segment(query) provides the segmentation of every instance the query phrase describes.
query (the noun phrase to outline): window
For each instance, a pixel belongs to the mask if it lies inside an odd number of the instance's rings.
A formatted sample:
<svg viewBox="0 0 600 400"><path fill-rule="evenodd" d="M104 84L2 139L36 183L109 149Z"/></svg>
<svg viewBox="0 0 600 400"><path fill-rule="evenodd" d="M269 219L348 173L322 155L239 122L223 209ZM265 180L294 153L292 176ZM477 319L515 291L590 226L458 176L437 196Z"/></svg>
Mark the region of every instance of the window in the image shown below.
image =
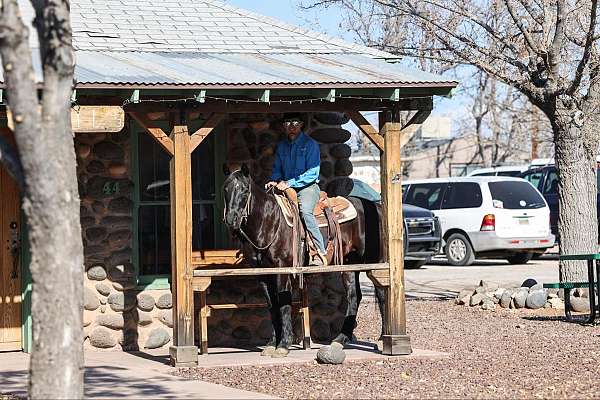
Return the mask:
<svg viewBox="0 0 600 400"><path fill-rule="evenodd" d="M494 207L514 210L523 209L534 209L544 207L546 204L541 196L536 189L532 187L529 183L521 181L505 181L501 182L490 182L489 187Z"/></svg>
<svg viewBox="0 0 600 400"><path fill-rule="evenodd" d="M429 184L411 184L405 198L405 203L432 210L436 210L440 208L441 201L443 196L443 191L447 184L441 183L433 183Z"/></svg>
<svg viewBox="0 0 600 400"><path fill-rule="evenodd" d="M458 182L456 183L450 183L446 192L442 206L442 209L473 208L478 207L482 205L482 193L479 184L468 182Z"/></svg>
<svg viewBox="0 0 600 400"><path fill-rule="evenodd" d="M544 176L544 172L542 171L537 171L535 172L530 172L524 175L523 178L527 180L535 187L539 190L541 189L541 184L543 181Z"/></svg>
<svg viewBox="0 0 600 400"><path fill-rule="evenodd" d="M170 199L170 156L148 135L140 131L135 139L133 160L137 160L137 184L135 198L137 217L137 258L138 275L142 277L147 276L167 275L171 274ZM194 250L215 248L216 236L215 224L216 206L218 198L215 168L215 132L204 140L191 156L192 180L192 246Z"/></svg>
<svg viewBox="0 0 600 400"><path fill-rule="evenodd" d="M558 177L556 171L549 171L549 172L546 179L544 183L544 186L542 192L544 194L557 194L558 192Z"/></svg>

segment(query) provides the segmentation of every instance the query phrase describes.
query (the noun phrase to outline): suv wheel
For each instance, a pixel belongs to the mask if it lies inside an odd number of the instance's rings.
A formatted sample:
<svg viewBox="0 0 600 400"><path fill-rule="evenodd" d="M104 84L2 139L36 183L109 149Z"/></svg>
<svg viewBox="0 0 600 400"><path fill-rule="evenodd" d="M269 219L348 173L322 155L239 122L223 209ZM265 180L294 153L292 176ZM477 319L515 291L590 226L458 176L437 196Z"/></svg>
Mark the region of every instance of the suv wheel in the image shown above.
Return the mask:
<svg viewBox="0 0 600 400"><path fill-rule="evenodd" d="M533 253L532 252L529 252L525 253L517 253L510 256L506 258L509 263L513 265L518 264L525 264L530 261L533 257Z"/></svg>
<svg viewBox="0 0 600 400"><path fill-rule="evenodd" d="M468 239L463 235L459 233L454 233L446 240L445 251L446 256L450 264L457 266L467 266L472 264L475 259L475 256L471 245Z"/></svg>

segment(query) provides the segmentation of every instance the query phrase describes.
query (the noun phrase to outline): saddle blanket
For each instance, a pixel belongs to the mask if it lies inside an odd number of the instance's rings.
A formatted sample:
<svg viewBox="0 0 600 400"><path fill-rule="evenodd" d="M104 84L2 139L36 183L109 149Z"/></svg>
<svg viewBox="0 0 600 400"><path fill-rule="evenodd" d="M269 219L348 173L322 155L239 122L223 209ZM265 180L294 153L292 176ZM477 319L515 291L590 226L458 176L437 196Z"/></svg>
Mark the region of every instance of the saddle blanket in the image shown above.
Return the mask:
<svg viewBox="0 0 600 400"><path fill-rule="evenodd" d="M339 224L353 220L357 217L357 211L350 201L343 197L337 196L339 197L328 198L327 200L337 219ZM293 227L293 212L291 207L298 207L290 201L286 196L279 194L275 194L276 199L284 215L287 224L291 227ZM314 211L317 222L320 228L328 226L326 218L323 209L320 204L317 204Z"/></svg>

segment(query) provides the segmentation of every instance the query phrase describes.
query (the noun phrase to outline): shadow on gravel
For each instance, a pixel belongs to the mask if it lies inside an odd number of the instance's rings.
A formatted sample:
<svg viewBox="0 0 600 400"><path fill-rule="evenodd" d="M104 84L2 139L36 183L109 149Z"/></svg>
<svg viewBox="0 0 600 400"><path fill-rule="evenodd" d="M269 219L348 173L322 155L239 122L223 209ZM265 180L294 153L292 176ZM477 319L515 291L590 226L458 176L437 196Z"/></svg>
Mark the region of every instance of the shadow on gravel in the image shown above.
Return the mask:
<svg viewBox="0 0 600 400"><path fill-rule="evenodd" d="M568 324L572 324L590 327L600 326L596 323L590 324L586 322L588 317L585 315L580 315L577 320L570 320L572 321L567 320L565 316L524 316L520 318L531 321L546 322L562 322Z"/></svg>

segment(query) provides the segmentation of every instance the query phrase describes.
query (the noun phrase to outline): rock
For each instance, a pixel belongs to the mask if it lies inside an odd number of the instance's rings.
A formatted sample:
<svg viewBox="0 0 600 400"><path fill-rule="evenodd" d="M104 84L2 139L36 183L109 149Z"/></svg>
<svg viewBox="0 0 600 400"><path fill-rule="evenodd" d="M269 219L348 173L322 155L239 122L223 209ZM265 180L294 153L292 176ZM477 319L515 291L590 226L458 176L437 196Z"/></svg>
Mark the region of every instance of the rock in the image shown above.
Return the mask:
<svg viewBox="0 0 600 400"><path fill-rule="evenodd" d="M334 171L335 175L339 177L349 176L353 173L353 168L352 164L349 159L340 159L336 161Z"/></svg>
<svg viewBox="0 0 600 400"><path fill-rule="evenodd" d="M106 311L106 305L101 305L100 307L100 311L101 313L105 313Z"/></svg>
<svg viewBox="0 0 600 400"><path fill-rule="evenodd" d="M129 293L125 294L121 292L116 292L108 295L108 302L110 306L114 311L121 312L130 310L135 307L136 301L135 296Z"/></svg>
<svg viewBox="0 0 600 400"><path fill-rule="evenodd" d="M154 308L155 302L154 298L150 295L146 293L139 293L137 296L137 305L140 310L145 311L150 311Z"/></svg>
<svg viewBox="0 0 600 400"><path fill-rule="evenodd" d="M104 227L91 227L87 229L86 228L85 232L87 240L92 243L98 243L103 241L107 237L108 233L107 229Z"/></svg>
<svg viewBox="0 0 600 400"><path fill-rule="evenodd" d="M99 300L101 304L101 305L105 305L107 302L107 301L106 297L100 297Z"/></svg>
<svg viewBox="0 0 600 400"><path fill-rule="evenodd" d="M555 298L550 298L548 301L549 305L550 303L551 308L558 309L564 309L564 301L557 297Z"/></svg>
<svg viewBox="0 0 600 400"><path fill-rule="evenodd" d="M344 362L346 355L344 351L342 345L336 342L332 342L330 346L324 346L319 349L316 356L317 362L325 364L341 364Z"/></svg>
<svg viewBox="0 0 600 400"><path fill-rule="evenodd" d="M154 328L150 333L145 343L144 347L148 349L153 349L162 347L170 341L170 335L165 329L161 328Z"/></svg>
<svg viewBox="0 0 600 400"><path fill-rule="evenodd" d="M349 118L346 114L342 113L334 112L327 112L323 113L318 113L313 116L319 122L326 125L343 125L349 122Z"/></svg>
<svg viewBox="0 0 600 400"><path fill-rule="evenodd" d="M587 288L577 288L572 292L573 294L573 296L577 297L588 298L589 296L589 289Z"/></svg>
<svg viewBox="0 0 600 400"><path fill-rule="evenodd" d="M479 286L482 287L484 287L486 292L493 292L499 288L499 284L495 282L483 280L480 280Z"/></svg>
<svg viewBox="0 0 600 400"><path fill-rule="evenodd" d="M117 330L123 329L125 323L123 314L101 314L96 317L96 324L112 329Z"/></svg>
<svg viewBox="0 0 600 400"><path fill-rule="evenodd" d="M118 178L120 178L126 176L128 172L127 166L123 164L119 163L115 164L113 164L109 166L108 171L111 177Z"/></svg>
<svg viewBox="0 0 600 400"><path fill-rule="evenodd" d="M170 310L164 310L162 311L161 311L159 316L159 320L167 326L171 328L173 327L173 312Z"/></svg>
<svg viewBox="0 0 600 400"><path fill-rule="evenodd" d="M347 145L342 143L343 144L338 144L333 146L330 150L330 153L334 158L339 159L346 159L350 157L352 152L350 146Z"/></svg>
<svg viewBox="0 0 600 400"><path fill-rule="evenodd" d="M499 288L495 290L493 294L493 297L499 300L503 297L502 296L506 290L505 288Z"/></svg>
<svg viewBox="0 0 600 400"><path fill-rule="evenodd" d="M114 335L112 331L104 327L96 327L91 333L89 337L91 345L98 348L112 348L117 344L117 340Z"/></svg>
<svg viewBox="0 0 600 400"><path fill-rule="evenodd" d="M571 296L570 301L571 309L576 312L589 312L590 310L589 300L587 298Z"/></svg>
<svg viewBox="0 0 600 400"><path fill-rule="evenodd" d="M136 284L136 283L132 278L131 280L125 281L118 281L112 282L112 286L117 290L122 292L135 288Z"/></svg>
<svg viewBox="0 0 600 400"><path fill-rule="evenodd" d="M251 122L248 124L252 130L256 133L262 132L270 128L270 122L266 120L265 121L261 121Z"/></svg>
<svg viewBox="0 0 600 400"><path fill-rule="evenodd" d="M559 296L558 294L559 290L560 289L555 288L551 288L547 289L549 299L550 298L560 297Z"/></svg>
<svg viewBox="0 0 600 400"><path fill-rule="evenodd" d="M108 209L111 213L116 214L130 214L132 210L132 204L133 204L131 200L125 197L119 197L110 201L108 205Z"/></svg>
<svg viewBox="0 0 600 400"><path fill-rule="evenodd" d="M124 230L119 230L115 232L109 234L108 239L109 246L112 248L119 249L131 245L132 232L128 228Z"/></svg>
<svg viewBox="0 0 600 400"><path fill-rule="evenodd" d="M149 325L153 322L153 318L151 313L148 312L138 311L138 325L143 326Z"/></svg>
<svg viewBox="0 0 600 400"><path fill-rule="evenodd" d="M312 321L311 326L311 334L314 338L314 339L323 341L330 340L331 336L331 331L328 323L323 320L319 318Z"/></svg>
<svg viewBox="0 0 600 400"><path fill-rule="evenodd" d="M532 278L527 278L521 285L521 287L522 287L530 288L539 283L534 279Z"/></svg>
<svg viewBox="0 0 600 400"><path fill-rule="evenodd" d="M494 296L492 296L490 297L493 303L495 304L499 304L500 300L501 299L499 299Z"/></svg>
<svg viewBox="0 0 600 400"><path fill-rule="evenodd" d="M472 296L471 296L469 304L471 306L476 306L481 304L487 296L484 296L486 295L479 293L477 293Z"/></svg>
<svg viewBox="0 0 600 400"><path fill-rule="evenodd" d="M133 219L129 216L107 216L101 219L100 224L108 228L113 231L121 229L126 229L124 228L131 229L132 227Z"/></svg>
<svg viewBox="0 0 600 400"><path fill-rule="evenodd" d="M486 286L477 286L474 291L474 294L484 294L488 291Z"/></svg>
<svg viewBox="0 0 600 400"><path fill-rule="evenodd" d="M93 160L88 164L86 169L88 173L92 174L96 174L103 173L106 169L105 165L101 162L97 160Z"/></svg>
<svg viewBox="0 0 600 400"><path fill-rule="evenodd" d="M473 292L473 290L464 290L460 291L456 298L456 304L461 305L469 305L470 303L470 299Z"/></svg>
<svg viewBox="0 0 600 400"><path fill-rule="evenodd" d="M324 178L329 178L333 175L334 171L334 167L332 163L328 161L323 161L322 163L321 161L320 172L321 176L326 177Z"/></svg>
<svg viewBox="0 0 600 400"><path fill-rule="evenodd" d="M501 307L505 308L509 308L511 303L512 297L513 292L510 290L508 289L504 291L500 299L500 303Z"/></svg>
<svg viewBox="0 0 600 400"><path fill-rule="evenodd" d="M232 333L232 335L235 339L245 341L251 339L252 335L252 334L248 327L244 326L240 326L240 327L235 328Z"/></svg>
<svg viewBox="0 0 600 400"><path fill-rule="evenodd" d="M544 290L543 284L539 283L536 284L530 287L530 291Z"/></svg>
<svg viewBox="0 0 600 400"><path fill-rule="evenodd" d="M490 297L486 297L482 302L481 308L484 310L495 310L496 306L494 302Z"/></svg>
<svg viewBox="0 0 600 400"><path fill-rule="evenodd" d="M564 301L564 289L559 289L557 293L558 297Z"/></svg>
<svg viewBox="0 0 600 400"><path fill-rule="evenodd" d="M133 265L128 263L124 263L115 266L109 269L108 274L112 281L124 281L131 280L135 275L135 269ZM113 258L111 255L111 259Z"/></svg>
<svg viewBox="0 0 600 400"><path fill-rule="evenodd" d="M162 295L156 302L156 306L161 309L168 309L172 307L172 295L170 292Z"/></svg>
<svg viewBox="0 0 600 400"><path fill-rule="evenodd" d="M93 311L97 309L100 305L100 303L95 293L90 289L86 287L84 287L84 309L86 310Z"/></svg>
<svg viewBox="0 0 600 400"><path fill-rule="evenodd" d="M527 297L526 302L526 307L531 309L535 309L542 308L546 302L547 296L546 290L534 290L530 291Z"/></svg>
<svg viewBox="0 0 600 400"><path fill-rule="evenodd" d="M559 298L558 294L556 293L552 293L548 292L548 298L551 299L555 298Z"/></svg>
<svg viewBox="0 0 600 400"><path fill-rule="evenodd" d="M104 283L97 283L95 286L96 290L102 295L104 296L108 296L112 290L110 286L108 284Z"/></svg>
<svg viewBox="0 0 600 400"><path fill-rule="evenodd" d="M548 309L548 308L552 308L552 306L550 302L548 301L546 301L543 308Z"/></svg>
<svg viewBox="0 0 600 400"><path fill-rule="evenodd" d="M317 141L321 143L344 143L350 139L351 135L349 131L339 128L323 128L314 131L310 136Z"/></svg>
<svg viewBox="0 0 600 400"><path fill-rule="evenodd" d="M90 325L94 320L94 313L84 310L83 317L83 327L86 327Z"/></svg>
<svg viewBox="0 0 600 400"><path fill-rule="evenodd" d="M89 145L77 143L75 146L76 153L79 158L83 159L87 158L90 154L91 152L91 148Z"/></svg>
<svg viewBox="0 0 600 400"><path fill-rule="evenodd" d="M514 298L515 297L511 298L509 306L510 309L514 309L516 308L515 305Z"/></svg>
<svg viewBox="0 0 600 400"><path fill-rule="evenodd" d="M92 280L101 281L105 279L106 279L107 275L106 271L103 265L94 265L87 270L87 275L88 279Z"/></svg>
<svg viewBox="0 0 600 400"><path fill-rule="evenodd" d="M122 160L125 154L123 148L123 147L108 141L104 141L94 145L93 150L94 154L99 158L103 160L111 161L118 160Z"/></svg>
<svg viewBox="0 0 600 400"><path fill-rule="evenodd" d="M123 277L123 279L130 278L134 275L130 272L133 268L131 263L132 255L132 248L125 248L125 249L113 252L109 258L108 262L110 265L114 265L118 267L122 265L125 274L129 274L129 277ZM112 273L109 269L109 275Z"/></svg>
<svg viewBox="0 0 600 400"><path fill-rule="evenodd" d="M529 292L527 288L520 288L515 294L513 300L514 298L514 302L515 308L524 308L526 305L527 295L528 297Z"/></svg>
<svg viewBox="0 0 600 400"><path fill-rule="evenodd" d="M347 197L353 189L354 185L352 179L348 178L339 178L333 180L327 184L326 189L327 194L331 197L340 196Z"/></svg>

